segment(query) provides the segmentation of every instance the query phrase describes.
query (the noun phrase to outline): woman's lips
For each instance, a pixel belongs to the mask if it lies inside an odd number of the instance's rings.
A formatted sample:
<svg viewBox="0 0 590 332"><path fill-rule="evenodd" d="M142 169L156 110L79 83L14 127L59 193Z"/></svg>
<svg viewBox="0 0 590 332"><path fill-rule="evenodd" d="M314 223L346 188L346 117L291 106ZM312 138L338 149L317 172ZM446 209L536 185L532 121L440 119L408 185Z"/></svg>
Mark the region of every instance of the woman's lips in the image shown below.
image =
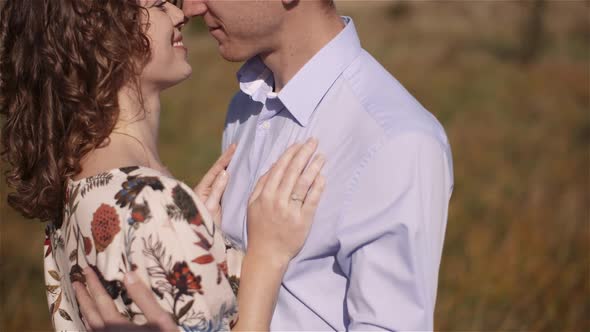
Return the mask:
<svg viewBox="0 0 590 332"><path fill-rule="evenodd" d="M183 39L182 35L178 35L177 37L173 39L173 44L171 45L175 48L178 48L183 50L186 51L187 51L187 49L184 45L183 43Z"/></svg>

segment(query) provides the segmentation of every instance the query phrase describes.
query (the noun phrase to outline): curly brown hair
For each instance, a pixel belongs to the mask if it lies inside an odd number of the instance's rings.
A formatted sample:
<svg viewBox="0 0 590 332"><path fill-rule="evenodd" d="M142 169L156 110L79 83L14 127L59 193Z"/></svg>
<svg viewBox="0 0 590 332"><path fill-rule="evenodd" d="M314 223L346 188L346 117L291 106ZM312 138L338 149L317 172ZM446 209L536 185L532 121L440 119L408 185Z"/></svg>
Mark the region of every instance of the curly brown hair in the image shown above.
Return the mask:
<svg viewBox="0 0 590 332"><path fill-rule="evenodd" d="M106 142L116 123L119 113L117 94L127 84L138 84L139 73L150 57L150 44L145 32L147 27L142 18L144 9L134 0L7 0L0 15L0 114L5 116L1 137L1 155L8 168L5 174L8 185L14 189L8 196L8 203L26 217L61 224L66 180L81 171L81 160L88 153Z"/></svg>

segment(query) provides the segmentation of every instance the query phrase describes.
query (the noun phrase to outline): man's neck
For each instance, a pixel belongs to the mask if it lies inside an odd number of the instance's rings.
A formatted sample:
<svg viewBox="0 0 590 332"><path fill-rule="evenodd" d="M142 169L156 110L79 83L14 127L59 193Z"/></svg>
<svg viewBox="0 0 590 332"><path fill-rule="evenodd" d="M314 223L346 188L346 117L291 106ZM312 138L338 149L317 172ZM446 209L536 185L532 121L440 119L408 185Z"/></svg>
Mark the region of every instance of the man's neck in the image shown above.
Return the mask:
<svg viewBox="0 0 590 332"><path fill-rule="evenodd" d="M267 67L272 71L274 76L275 90L278 93L297 73L307 62L339 33L340 33L345 26L341 18L335 11L328 13L323 13L316 10L313 14L305 13L298 14L294 13L286 22L277 49L268 53L260 54L260 57Z"/></svg>

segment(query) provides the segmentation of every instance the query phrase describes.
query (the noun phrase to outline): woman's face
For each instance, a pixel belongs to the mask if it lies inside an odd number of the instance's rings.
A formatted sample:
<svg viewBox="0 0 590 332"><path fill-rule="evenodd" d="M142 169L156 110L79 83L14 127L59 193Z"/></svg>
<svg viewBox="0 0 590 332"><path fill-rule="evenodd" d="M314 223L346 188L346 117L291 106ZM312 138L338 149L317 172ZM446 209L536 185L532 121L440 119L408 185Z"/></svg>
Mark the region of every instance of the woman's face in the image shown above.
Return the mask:
<svg viewBox="0 0 590 332"><path fill-rule="evenodd" d="M192 69L187 60L188 52L182 41L182 37L180 29L185 23L185 17L182 10L165 0L139 0L140 5L147 9L149 16L144 18L149 25L146 34L150 40L151 50L151 58L144 68L141 75L140 80L143 88L159 90L160 91L179 83L189 77L192 73Z"/></svg>

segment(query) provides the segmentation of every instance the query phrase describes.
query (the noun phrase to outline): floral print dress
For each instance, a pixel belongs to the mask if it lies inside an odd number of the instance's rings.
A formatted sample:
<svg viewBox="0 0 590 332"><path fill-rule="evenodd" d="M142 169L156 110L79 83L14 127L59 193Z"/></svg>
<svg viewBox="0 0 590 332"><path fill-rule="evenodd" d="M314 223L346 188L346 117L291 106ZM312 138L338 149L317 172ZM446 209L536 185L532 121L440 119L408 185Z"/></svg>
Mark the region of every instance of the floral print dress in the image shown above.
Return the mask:
<svg viewBox="0 0 590 332"><path fill-rule="evenodd" d="M119 311L135 324L146 324L146 319L139 309L127 295L123 282L125 273L132 270L152 289L154 296L166 311L170 312L181 331L206 331L229 330L237 316L237 303L235 294L239 280L240 255L229 246L190 187L155 170L142 167L126 167L76 181L68 181L62 225L48 225L46 232L44 267L49 310L54 327L57 331L85 330L71 282L78 280L84 281L82 269L88 265L96 272L103 285L114 300Z"/></svg>

